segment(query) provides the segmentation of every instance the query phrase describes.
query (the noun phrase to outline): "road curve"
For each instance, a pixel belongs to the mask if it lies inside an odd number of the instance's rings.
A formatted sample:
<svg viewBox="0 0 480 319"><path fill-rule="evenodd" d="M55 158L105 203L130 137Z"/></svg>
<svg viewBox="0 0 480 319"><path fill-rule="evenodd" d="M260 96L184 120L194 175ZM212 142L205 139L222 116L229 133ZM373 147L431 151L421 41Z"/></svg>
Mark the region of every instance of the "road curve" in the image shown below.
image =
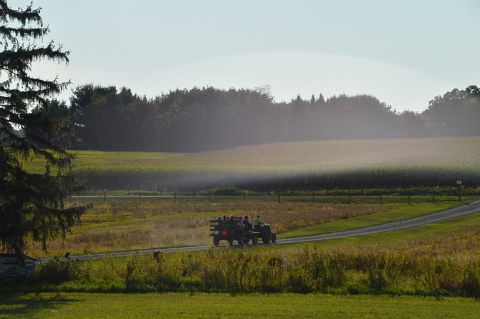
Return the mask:
<svg viewBox="0 0 480 319"><path fill-rule="evenodd" d="M371 226L349 230L308 236L281 239L277 240L277 244L285 244L311 242L357 236L398 230L446 220L464 216L473 213L480 212L480 201L473 203L418 217ZM204 245L198 246L186 246L163 248L157 248L134 250L115 252L77 255L73 255L68 258L71 260L78 260L82 261L98 259L152 254L154 252L159 252L168 253L186 251L200 251L207 250L212 246ZM52 257L38 259L39 262L45 262L54 258Z"/></svg>

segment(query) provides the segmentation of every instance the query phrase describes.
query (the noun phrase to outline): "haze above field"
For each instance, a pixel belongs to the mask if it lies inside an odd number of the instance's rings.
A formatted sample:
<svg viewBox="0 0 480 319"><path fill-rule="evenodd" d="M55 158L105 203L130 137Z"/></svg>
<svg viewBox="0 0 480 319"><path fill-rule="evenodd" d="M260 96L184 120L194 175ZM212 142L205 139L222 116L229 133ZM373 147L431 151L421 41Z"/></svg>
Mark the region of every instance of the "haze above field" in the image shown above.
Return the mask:
<svg viewBox="0 0 480 319"><path fill-rule="evenodd" d="M305 98L322 93L327 97L336 94L371 94L397 109L424 110L432 97L454 88L464 88L476 82L480 65L477 54L480 50L480 42L476 40L480 26L480 6L475 0L423 2L341 1L337 2L317 1L244 1L235 3L219 1L140 1L133 6L131 2L114 0L93 1L38 0L33 3L43 8L42 14L52 31L51 37L71 51L71 63L68 67L45 64L39 65L36 72L53 77L58 73L62 78L71 79L74 86L90 82L130 87L134 92L152 97L172 89L208 85L223 88L252 88L269 84L275 100L289 100L299 94ZM9 0L12 6L29 4L30 0Z"/></svg>
<svg viewBox="0 0 480 319"><path fill-rule="evenodd" d="M270 189L279 188L361 187L394 186L436 186L441 185L454 186L459 177L468 185L476 185L480 180L480 137L458 138L330 141L278 143L233 148L224 150L195 153L77 151L74 166L74 172L84 175L93 186L100 188L118 189L143 186L150 190L153 186L160 188L198 189L209 186L230 185ZM43 164L40 160L25 163L29 170L41 171Z"/></svg>

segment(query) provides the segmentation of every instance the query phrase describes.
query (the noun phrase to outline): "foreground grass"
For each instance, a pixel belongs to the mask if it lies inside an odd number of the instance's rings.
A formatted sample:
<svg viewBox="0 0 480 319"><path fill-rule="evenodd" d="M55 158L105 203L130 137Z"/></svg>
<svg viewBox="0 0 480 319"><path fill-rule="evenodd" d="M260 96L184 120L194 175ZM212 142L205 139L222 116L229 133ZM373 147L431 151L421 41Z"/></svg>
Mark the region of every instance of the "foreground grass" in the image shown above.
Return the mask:
<svg viewBox="0 0 480 319"><path fill-rule="evenodd" d="M443 298L439 300L431 297L348 296L284 294L250 295L204 294L167 293L159 294L127 294L42 293L22 295L0 295L0 319L13 318L153 318L244 318L249 315L258 318L402 318L477 318L480 311L480 302L473 299L459 298Z"/></svg>

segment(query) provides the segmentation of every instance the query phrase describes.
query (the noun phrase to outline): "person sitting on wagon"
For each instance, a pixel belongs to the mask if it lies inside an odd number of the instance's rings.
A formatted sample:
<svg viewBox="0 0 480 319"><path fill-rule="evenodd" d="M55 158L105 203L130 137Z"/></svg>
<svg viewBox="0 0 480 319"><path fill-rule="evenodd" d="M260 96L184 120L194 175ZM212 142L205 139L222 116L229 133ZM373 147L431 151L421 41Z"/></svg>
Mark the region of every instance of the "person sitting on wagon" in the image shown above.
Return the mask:
<svg viewBox="0 0 480 319"><path fill-rule="evenodd" d="M255 220L254 221L254 225L255 229L258 229L264 224L262 220L261 220L259 215L257 215Z"/></svg>
<svg viewBox="0 0 480 319"><path fill-rule="evenodd" d="M249 221L249 220L248 216L244 216L243 222L244 230L247 230L245 231L251 230L252 226L252 225Z"/></svg>

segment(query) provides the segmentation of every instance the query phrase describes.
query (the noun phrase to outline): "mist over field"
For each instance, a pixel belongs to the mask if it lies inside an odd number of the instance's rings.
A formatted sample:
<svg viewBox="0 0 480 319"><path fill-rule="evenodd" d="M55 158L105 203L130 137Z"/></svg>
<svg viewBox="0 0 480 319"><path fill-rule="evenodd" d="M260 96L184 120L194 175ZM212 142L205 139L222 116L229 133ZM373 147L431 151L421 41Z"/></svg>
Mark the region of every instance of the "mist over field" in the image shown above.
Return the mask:
<svg viewBox="0 0 480 319"><path fill-rule="evenodd" d="M398 186L410 185L415 186L441 185L454 186L459 178L467 184L476 185L480 180L480 138L476 137L460 138L386 139L342 140L276 143L238 147L222 150L193 153L137 152L75 151L77 157L74 163L74 173L84 176L96 187L116 188L175 189L197 189L205 187L232 185L242 187L276 188L355 187ZM42 165L39 160L24 163L30 170L42 170Z"/></svg>

